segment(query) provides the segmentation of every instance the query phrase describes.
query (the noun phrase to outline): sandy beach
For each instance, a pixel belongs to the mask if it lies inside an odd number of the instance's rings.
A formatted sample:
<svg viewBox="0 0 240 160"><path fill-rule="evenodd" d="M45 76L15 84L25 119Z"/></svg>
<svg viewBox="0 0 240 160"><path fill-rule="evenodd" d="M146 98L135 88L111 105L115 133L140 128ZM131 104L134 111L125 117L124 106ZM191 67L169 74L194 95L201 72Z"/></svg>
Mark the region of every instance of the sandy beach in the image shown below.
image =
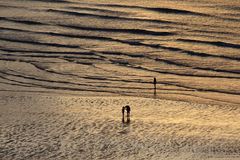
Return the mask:
<svg viewBox="0 0 240 160"><path fill-rule="evenodd" d="M0 0L0 160L240 160L240 37L240 0L60 0ZM122 122L122 107L127 105L131 106L131 113L130 120Z"/></svg>
<svg viewBox="0 0 240 160"><path fill-rule="evenodd" d="M114 159L118 160L137 159L168 160L216 160L220 159L225 160L240 160L240 127L239 123L240 107L229 106L207 105L147 98L121 97L86 97L80 96L60 95L5 93L1 93L0 100L0 109L2 114L0 116L0 159L6 160L19 159L30 159L34 160L41 159ZM130 123L122 123L121 107L127 104L130 105L132 110Z"/></svg>

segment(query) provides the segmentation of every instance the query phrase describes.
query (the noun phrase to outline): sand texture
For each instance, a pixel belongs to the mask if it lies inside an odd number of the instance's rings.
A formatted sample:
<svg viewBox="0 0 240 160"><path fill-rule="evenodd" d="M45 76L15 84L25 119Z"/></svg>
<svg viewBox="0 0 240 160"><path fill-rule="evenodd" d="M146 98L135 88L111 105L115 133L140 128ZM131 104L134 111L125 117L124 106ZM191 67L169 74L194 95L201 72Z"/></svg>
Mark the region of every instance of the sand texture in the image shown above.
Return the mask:
<svg viewBox="0 0 240 160"><path fill-rule="evenodd" d="M132 160L240 160L240 37L240 0L0 0L0 160ZM130 105L132 110L129 123L122 123L122 117L121 108L126 105ZM156 91L153 82L156 77Z"/></svg>
<svg viewBox="0 0 240 160"><path fill-rule="evenodd" d="M153 96L153 77L157 78L157 98L178 101L186 101L196 103L232 105L240 106L240 8L240 0L23 0L0 0L0 91L13 92L32 92L65 93L100 96L105 95L116 96L138 96L148 98Z"/></svg>
<svg viewBox="0 0 240 160"><path fill-rule="evenodd" d="M85 97L56 95L24 94L3 94L0 98L0 159L4 160L23 159L33 160L42 159L52 159L56 160L65 159L78 159L82 160L103 159L111 159L122 160L127 159L180 160L216 160L220 159L225 160L240 160L240 127L239 123L240 109L239 107L204 105L182 102L142 98L120 97ZM121 107L127 104L130 105L132 110L130 123L122 123L121 114Z"/></svg>

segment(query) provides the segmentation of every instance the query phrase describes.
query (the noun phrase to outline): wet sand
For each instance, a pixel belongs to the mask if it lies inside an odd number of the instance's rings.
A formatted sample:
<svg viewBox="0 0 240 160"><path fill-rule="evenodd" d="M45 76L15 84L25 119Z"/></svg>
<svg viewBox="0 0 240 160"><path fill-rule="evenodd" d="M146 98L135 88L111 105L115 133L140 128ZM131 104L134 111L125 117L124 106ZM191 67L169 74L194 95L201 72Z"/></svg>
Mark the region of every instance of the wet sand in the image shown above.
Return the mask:
<svg viewBox="0 0 240 160"><path fill-rule="evenodd" d="M120 97L103 97L59 95L33 94L9 94L5 93L0 95L0 108L1 112L0 121L0 158L5 160L20 159L93 159L150 159L155 160L159 159L168 160L193 160L220 159L235 160L240 159L240 131L239 124L240 108L232 106L207 105L146 98ZM122 123L122 115L121 108L127 104L131 106L131 115L130 123Z"/></svg>

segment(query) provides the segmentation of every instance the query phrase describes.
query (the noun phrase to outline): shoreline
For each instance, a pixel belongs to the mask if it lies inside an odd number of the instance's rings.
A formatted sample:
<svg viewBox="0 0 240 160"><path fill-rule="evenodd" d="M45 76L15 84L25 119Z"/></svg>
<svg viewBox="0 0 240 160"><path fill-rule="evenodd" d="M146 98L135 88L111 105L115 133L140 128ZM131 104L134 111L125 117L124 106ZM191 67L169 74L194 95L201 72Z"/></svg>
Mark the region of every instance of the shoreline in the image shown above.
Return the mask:
<svg viewBox="0 0 240 160"><path fill-rule="evenodd" d="M197 104L211 105L226 106L236 106L234 107L240 106L240 101L238 104L238 97L235 98L235 102L233 97L232 97L228 100L228 97L225 97L227 100L223 101L225 100L220 101L218 98L211 97L207 98L207 94L205 97L196 96L192 95L188 95L189 97L188 99L187 95L183 95L183 97L180 96L182 95L178 95L170 96L172 95L168 93L168 96L162 96L162 94L155 96L154 95L152 96L126 95L115 94L109 93L104 93L104 94L93 92L85 94L81 92L75 92L77 93L65 91L64 92L54 91L50 92L52 91L20 91L10 90L12 91L6 90L1 90L0 92L0 96L9 94L11 95L12 94L19 95L24 94L29 95L27 94L46 95L53 95L58 96L56 95L68 96L87 97L110 97L127 97L132 98L136 97L143 98L160 100L164 100L173 101L190 103Z"/></svg>

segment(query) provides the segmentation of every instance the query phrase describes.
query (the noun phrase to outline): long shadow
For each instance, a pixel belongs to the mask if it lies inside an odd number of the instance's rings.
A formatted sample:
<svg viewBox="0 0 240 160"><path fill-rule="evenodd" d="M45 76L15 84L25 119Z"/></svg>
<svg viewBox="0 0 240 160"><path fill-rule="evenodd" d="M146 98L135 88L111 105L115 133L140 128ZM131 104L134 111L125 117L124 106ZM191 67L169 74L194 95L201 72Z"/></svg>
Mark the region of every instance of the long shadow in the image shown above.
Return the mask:
<svg viewBox="0 0 240 160"><path fill-rule="evenodd" d="M209 17L210 15L202 13L196 12L185 10L169 8L154 7L150 7L134 6L125 5L113 4L96 4L96 6L100 6L116 8L120 8L137 9L141 9L145 10L154 11L160 13L172 14L183 15L190 15L205 16Z"/></svg>
<svg viewBox="0 0 240 160"><path fill-rule="evenodd" d="M40 54L39 53L47 54L51 54L54 55L52 54L68 55L79 55L83 54L81 55L97 56L96 53L92 52L86 52L88 51L84 52L80 51L73 52L65 51L67 52L57 51L52 51L36 50L32 50L18 49L6 48L2 48L0 45L0 50L7 52L14 53L16 52L23 53Z"/></svg>
<svg viewBox="0 0 240 160"><path fill-rule="evenodd" d="M70 45L70 44L68 45L53 43L40 42L27 40L23 40L10 38L6 38L0 37L0 40L11 42L15 42L28 44L35 45L47 46L54 47L69 48L80 48L80 46L76 45Z"/></svg>
<svg viewBox="0 0 240 160"><path fill-rule="evenodd" d="M207 71L211 71L223 73L229 73L236 74L240 74L240 70L231 70L233 71L229 70L218 69L206 67L196 67L186 64L181 63L168 60L157 58L154 60L158 61L163 62L170 65L173 65L181 67L186 67L194 69L204 70ZM236 77L237 79L240 78L240 77ZM228 78L230 77L225 77Z"/></svg>
<svg viewBox="0 0 240 160"><path fill-rule="evenodd" d="M219 47L226 47L231 48L240 49L240 45L236 44L223 42L219 41L207 41L199 40L183 39L176 39L179 41L184 42L195 43L199 43L204 44L211 45Z"/></svg>
<svg viewBox="0 0 240 160"><path fill-rule="evenodd" d="M122 29L106 28L88 27L77 25L79 26L73 25L58 24L60 25L58 26L66 27L74 29L78 29L82 30L93 31L110 32L117 33L126 33L142 35L160 36L167 36L176 35L176 33L170 32L160 32L152 31L141 29Z"/></svg>
<svg viewBox="0 0 240 160"><path fill-rule="evenodd" d="M25 24L28 25L47 25L45 24L44 23L35 21L29 20L13 19L13 18L0 17L0 20L8 21L12 22Z"/></svg>
<svg viewBox="0 0 240 160"><path fill-rule="evenodd" d="M112 14L125 15L129 15L131 14L123 11L119 11L106 9L97 8L85 7L81 7L77 6L79 7L64 7L68 9L73 9L81 11L84 10L91 11L100 12L108 14Z"/></svg>
<svg viewBox="0 0 240 160"><path fill-rule="evenodd" d="M66 0L33 0L36 1L41 2L54 3L74 3ZM26 0L29 1L33 1L31 0Z"/></svg>
<svg viewBox="0 0 240 160"><path fill-rule="evenodd" d="M89 17L105 19L111 20L122 21L120 20L125 21L133 21L144 22L148 22L160 24L176 24L181 25L184 23L176 22L161 20L153 19L149 19L131 18L115 16L100 15L87 13L83 13L71 11L64 10L50 9L46 10L49 12L65 14L65 15L69 15L83 17Z"/></svg>
<svg viewBox="0 0 240 160"><path fill-rule="evenodd" d="M240 21L239 19L229 18L225 18L214 15L207 14L205 13L196 12L187 10L171 8L154 7L150 7L134 6L127 5L111 4L94 4L92 5L99 6L115 8L119 8L134 9L140 9L149 11L153 11L159 13L171 14L182 15L198 16L214 18L219 19L233 21L238 22Z"/></svg>

